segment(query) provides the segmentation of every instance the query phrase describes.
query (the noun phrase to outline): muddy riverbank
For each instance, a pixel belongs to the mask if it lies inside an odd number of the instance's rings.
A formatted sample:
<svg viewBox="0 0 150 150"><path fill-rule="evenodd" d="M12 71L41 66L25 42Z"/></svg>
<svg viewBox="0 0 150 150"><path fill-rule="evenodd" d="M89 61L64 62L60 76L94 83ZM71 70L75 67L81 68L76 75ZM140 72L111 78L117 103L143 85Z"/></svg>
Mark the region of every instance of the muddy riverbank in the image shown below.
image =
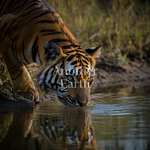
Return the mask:
<svg viewBox="0 0 150 150"><path fill-rule="evenodd" d="M131 62L131 61L127 64L125 64L121 62L113 66L112 66L98 62L96 65L97 70L92 90L94 91L98 88L100 92L105 91L107 91L121 88L122 87L132 86L136 88L136 87L145 86L150 86L150 65L146 63L144 63L144 65L139 61L140 62L136 61Z"/></svg>

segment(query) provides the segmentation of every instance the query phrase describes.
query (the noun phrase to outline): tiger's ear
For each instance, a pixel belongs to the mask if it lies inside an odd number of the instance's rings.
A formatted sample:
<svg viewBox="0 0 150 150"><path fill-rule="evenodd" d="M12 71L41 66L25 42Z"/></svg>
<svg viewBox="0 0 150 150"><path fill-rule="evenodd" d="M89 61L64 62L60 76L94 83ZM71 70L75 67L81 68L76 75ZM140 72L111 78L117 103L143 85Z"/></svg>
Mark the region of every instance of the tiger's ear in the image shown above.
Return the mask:
<svg viewBox="0 0 150 150"><path fill-rule="evenodd" d="M57 57L63 55L63 52L61 48L56 42L50 41L46 43L44 47L45 51L45 57L47 62L51 62L56 60Z"/></svg>
<svg viewBox="0 0 150 150"><path fill-rule="evenodd" d="M101 52L101 45L98 47L93 47L85 50L88 54L94 58L98 58L100 56Z"/></svg>

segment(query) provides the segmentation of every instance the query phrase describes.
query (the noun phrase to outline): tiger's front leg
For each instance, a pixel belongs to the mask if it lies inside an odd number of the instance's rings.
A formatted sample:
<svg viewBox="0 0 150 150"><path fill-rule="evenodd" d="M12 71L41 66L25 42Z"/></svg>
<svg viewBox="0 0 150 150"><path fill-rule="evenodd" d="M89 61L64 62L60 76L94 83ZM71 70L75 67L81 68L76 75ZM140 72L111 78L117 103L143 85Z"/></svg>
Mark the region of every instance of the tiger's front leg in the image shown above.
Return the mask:
<svg viewBox="0 0 150 150"><path fill-rule="evenodd" d="M13 21L17 18L17 16L10 14L6 14L1 17L0 18L0 50L3 56L4 60L6 64L10 75L13 83L13 93L21 95L30 100L39 101L39 94L37 90L36 90L33 82L28 72L28 71L24 65L23 62L19 61L18 56L17 58L15 54L14 56L13 44L12 40L14 37L15 34L17 38L18 30L15 30L18 28L17 23L12 26L10 26ZM5 29L9 28L8 32L5 31L3 27L7 28ZM19 53L19 49L18 47L18 51ZM18 55L19 57L21 56L19 55Z"/></svg>
<svg viewBox="0 0 150 150"><path fill-rule="evenodd" d="M18 64L14 63L11 57L10 58L8 53L6 57L5 53L3 56L8 69L10 75L13 83L13 94L18 94L23 96L28 99L33 101L37 101L38 103L39 99L39 94L37 90L36 90L33 82L28 72L28 71L24 65L20 65L18 62Z"/></svg>
<svg viewBox="0 0 150 150"><path fill-rule="evenodd" d="M13 93L16 94L22 95L24 97L30 100L35 101L39 101L39 94L37 90L35 88L33 81L32 81L30 76L25 66L24 65L20 67L16 66L13 66L15 67L9 69L9 71L13 84Z"/></svg>
<svg viewBox="0 0 150 150"><path fill-rule="evenodd" d="M13 92L14 94L18 94L23 96L28 99L34 101L39 101L39 94L37 90L35 88L33 81L32 81L30 76L25 66L24 65L20 67L19 67L15 65L13 68L9 68L9 70L8 70L10 74L13 84Z"/></svg>
<svg viewBox="0 0 150 150"><path fill-rule="evenodd" d="M35 88L33 81L32 81L30 76L25 66L19 67L16 66L12 71L10 69L9 72L11 76L11 78L13 82L13 92L14 94L18 94L23 96L28 99L33 101L37 101L38 103L39 99L39 94L37 90ZM13 73L14 72L16 73Z"/></svg>

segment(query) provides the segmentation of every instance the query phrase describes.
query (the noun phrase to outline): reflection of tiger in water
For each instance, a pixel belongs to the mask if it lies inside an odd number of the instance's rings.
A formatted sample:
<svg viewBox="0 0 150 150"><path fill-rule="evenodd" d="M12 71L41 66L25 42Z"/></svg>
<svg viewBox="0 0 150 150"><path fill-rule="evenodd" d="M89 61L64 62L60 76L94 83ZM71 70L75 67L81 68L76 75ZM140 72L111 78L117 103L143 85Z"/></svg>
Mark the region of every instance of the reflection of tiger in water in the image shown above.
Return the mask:
<svg viewBox="0 0 150 150"><path fill-rule="evenodd" d="M31 63L36 63L41 66L37 74L38 85L40 86L43 91L49 91L49 89L55 90L60 99L65 105L70 106L82 106L86 105L90 103L90 88L93 82L93 74L95 63L94 58L98 56L98 52L101 47L97 47L85 50L77 43L74 37L64 24L62 20L58 14L50 7L46 1L42 0L1 0L0 3L0 50L3 56L7 66L10 75L13 82L13 92L22 95L28 99L37 101L39 100L39 96L38 92L35 87L25 66ZM71 71L62 75L55 71L57 70L65 69ZM78 71L74 72L74 70L80 70L78 69L90 70L90 73L77 73ZM90 86L85 86L85 83L89 85Z"/></svg>
<svg viewBox="0 0 150 150"><path fill-rule="evenodd" d="M31 111L24 111L20 113L16 112L14 113L14 117L12 123L12 125L10 126L5 138L0 142L0 146L1 150L37 150L35 149L42 150L69 150L69 149L73 150L82 149L95 150L96 148L95 132L91 122L91 116L89 111L85 109L76 109L69 108L71 109L64 109L63 113L62 110L60 115L58 114L54 116L52 115L36 115L33 122L33 112Z"/></svg>
<svg viewBox="0 0 150 150"><path fill-rule="evenodd" d="M61 150L62 149L72 149L70 150L77 149L78 146L78 149L96 149L96 145L95 134L94 129L91 123L91 116L89 111L87 110L82 109L82 110L77 109L73 109L66 112L65 119L64 116L40 116L40 119L35 122L39 125L37 126L40 128L38 129L33 131L37 134L39 142L40 144L40 138L43 139L43 142L41 142L41 146L44 145L53 149ZM33 122L34 125L36 123L34 122Z"/></svg>

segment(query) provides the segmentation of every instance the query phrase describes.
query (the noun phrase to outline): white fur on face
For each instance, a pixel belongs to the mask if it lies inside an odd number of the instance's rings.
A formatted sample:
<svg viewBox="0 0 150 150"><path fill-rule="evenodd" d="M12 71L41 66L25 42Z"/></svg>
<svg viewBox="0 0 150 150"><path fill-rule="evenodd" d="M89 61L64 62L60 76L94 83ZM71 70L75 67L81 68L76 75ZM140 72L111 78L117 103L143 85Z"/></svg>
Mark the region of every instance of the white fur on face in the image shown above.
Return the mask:
<svg viewBox="0 0 150 150"><path fill-rule="evenodd" d="M75 65L71 65L72 62L69 62L66 66L66 70L69 70L67 71L75 69Z"/></svg>
<svg viewBox="0 0 150 150"><path fill-rule="evenodd" d="M97 48L98 47L91 47L93 48L89 48L93 50Z"/></svg>

